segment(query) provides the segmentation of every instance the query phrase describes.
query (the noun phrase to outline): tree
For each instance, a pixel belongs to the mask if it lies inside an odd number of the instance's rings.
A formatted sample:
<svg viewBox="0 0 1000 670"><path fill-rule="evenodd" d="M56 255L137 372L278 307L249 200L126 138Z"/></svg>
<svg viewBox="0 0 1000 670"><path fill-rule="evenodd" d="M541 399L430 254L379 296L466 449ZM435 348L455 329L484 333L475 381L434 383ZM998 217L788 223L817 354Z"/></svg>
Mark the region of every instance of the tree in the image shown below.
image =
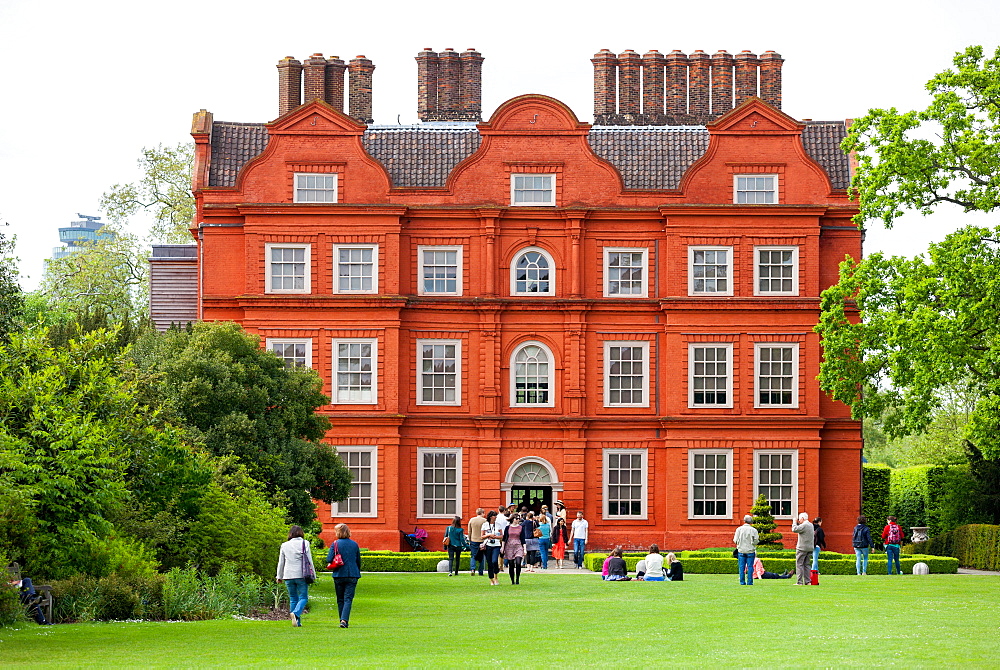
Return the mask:
<svg viewBox="0 0 1000 670"><path fill-rule="evenodd" d="M758 548L783 549L782 534L774 531L777 526L773 518L771 505L764 494L760 494L751 509L753 519L751 525L759 532L759 539Z"/></svg>
<svg viewBox="0 0 1000 670"><path fill-rule="evenodd" d="M23 309L24 298L18 280L16 271L17 259L13 257L15 239L7 239L4 233L0 231L0 342L5 341L9 334L18 328Z"/></svg>
<svg viewBox="0 0 1000 670"><path fill-rule="evenodd" d="M101 196L100 207L117 224L124 225L129 218L141 210L151 213L154 221L151 230L151 238L166 243L191 243L192 239L189 229L195 214L195 202L190 190L193 159L193 144L181 143L174 147L165 147L161 144L154 148L143 148L141 156L137 162L142 172L142 178L136 182L114 185Z"/></svg>
<svg viewBox="0 0 1000 670"><path fill-rule="evenodd" d="M927 255L910 259L876 254L859 262L848 258L841 266L840 282L823 293L821 322L816 329L821 335L825 354L820 373L821 388L851 406L855 418L881 417L886 435L896 437L921 432L930 426L951 388L965 388L973 401L962 435L988 459L1000 459L1000 230L969 226L930 246ZM852 181L860 206L857 223L880 218L888 228L906 209L928 214L943 202L957 205L968 211L992 212L1000 203L1000 49L993 59L985 59L981 47L971 47L954 58L955 69L940 73L927 83L934 100L923 112L874 109L852 126L843 148L858 152L858 170ZM919 137L936 131L936 139Z"/></svg>
<svg viewBox="0 0 1000 670"><path fill-rule="evenodd" d="M287 507L291 520L304 526L315 518L314 498L328 502L345 499L350 490L351 475L331 448L321 443L329 424L326 418L316 414L314 410L330 401L321 391L321 380L312 368L285 367L283 360L260 348L259 338L245 333L236 323L198 323L189 330L173 330L163 334L150 334L137 348L137 359L154 380L150 404L167 406L177 419L193 429L211 453L220 456L236 455L254 479L263 483L267 491Z"/></svg>

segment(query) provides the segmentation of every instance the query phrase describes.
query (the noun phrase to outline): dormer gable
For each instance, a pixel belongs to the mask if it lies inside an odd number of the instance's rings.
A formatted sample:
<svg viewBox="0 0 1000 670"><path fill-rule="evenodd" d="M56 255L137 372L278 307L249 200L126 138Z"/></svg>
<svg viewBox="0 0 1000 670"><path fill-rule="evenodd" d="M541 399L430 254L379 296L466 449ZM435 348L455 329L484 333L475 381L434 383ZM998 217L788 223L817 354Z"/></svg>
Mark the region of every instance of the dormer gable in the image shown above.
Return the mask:
<svg viewBox="0 0 1000 670"><path fill-rule="evenodd" d="M295 108L268 124L266 126L270 135L295 134L322 135L362 135L368 126L341 112L322 100L315 99L310 102Z"/></svg>

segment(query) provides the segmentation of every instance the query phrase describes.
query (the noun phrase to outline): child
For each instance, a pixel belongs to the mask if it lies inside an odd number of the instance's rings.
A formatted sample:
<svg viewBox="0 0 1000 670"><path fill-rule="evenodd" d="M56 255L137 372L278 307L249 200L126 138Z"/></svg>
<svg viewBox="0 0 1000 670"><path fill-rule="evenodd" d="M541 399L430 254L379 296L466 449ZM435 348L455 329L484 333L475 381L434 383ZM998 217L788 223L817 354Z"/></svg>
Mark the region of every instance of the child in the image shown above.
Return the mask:
<svg viewBox="0 0 1000 670"><path fill-rule="evenodd" d="M667 554L667 562L668 568L665 573L666 581L683 581L683 564L678 560L673 552Z"/></svg>

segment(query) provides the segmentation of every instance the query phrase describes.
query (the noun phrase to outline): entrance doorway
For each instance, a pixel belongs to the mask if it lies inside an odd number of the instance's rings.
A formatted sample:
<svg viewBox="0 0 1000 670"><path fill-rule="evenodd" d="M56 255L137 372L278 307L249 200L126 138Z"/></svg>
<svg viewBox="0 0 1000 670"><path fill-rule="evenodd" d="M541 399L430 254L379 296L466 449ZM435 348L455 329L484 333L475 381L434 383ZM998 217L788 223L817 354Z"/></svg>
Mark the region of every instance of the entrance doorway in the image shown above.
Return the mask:
<svg viewBox="0 0 1000 670"><path fill-rule="evenodd" d="M539 486L535 485L527 486L518 486L516 485L511 488L510 495L510 501L516 508L520 512L524 506L537 514L541 511L541 507L545 504L550 512L553 508L552 486Z"/></svg>

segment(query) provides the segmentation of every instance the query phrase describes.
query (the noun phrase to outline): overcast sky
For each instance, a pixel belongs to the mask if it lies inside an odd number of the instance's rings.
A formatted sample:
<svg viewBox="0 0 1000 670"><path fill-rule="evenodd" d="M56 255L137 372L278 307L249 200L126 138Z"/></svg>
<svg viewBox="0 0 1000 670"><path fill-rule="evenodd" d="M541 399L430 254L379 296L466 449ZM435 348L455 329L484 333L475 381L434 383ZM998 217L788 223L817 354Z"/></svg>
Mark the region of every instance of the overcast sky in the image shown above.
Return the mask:
<svg viewBox="0 0 1000 670"><path fill-rule="evenodd" d="M273 3L256 1L182 0L149 4L118 0L71 1L0 0L0 54L4 67L3 104L0 108L0 216L17 236L23 287L33 289L62 227L81 213L99 215L98 198L113 184L137 179L135 162L142 147L189 141L191 114L204 107L223 121L268 122L277 116L277 63L285 55L303 60L316 51L347 60L363 53L374 62L374 113L375 123L416 122L416 55L422 48L475 48L484 55L483 104L486 117L503 101L524 93L545 93L566 102L583 121L593 121L591 56L601 49L648 51L778 51L783 57L783 109L793 117L826 120L858 117L872 107L923 108L929 100L922 86L933 74L950 66L953 54L972 44L997 47L1000 5L996 0L907 1L765 2L717 0L713 2L436 3L400 2ZM968 219L952 214L903 219L891 233L871 225L865 250L914 255Z"/></svg>

